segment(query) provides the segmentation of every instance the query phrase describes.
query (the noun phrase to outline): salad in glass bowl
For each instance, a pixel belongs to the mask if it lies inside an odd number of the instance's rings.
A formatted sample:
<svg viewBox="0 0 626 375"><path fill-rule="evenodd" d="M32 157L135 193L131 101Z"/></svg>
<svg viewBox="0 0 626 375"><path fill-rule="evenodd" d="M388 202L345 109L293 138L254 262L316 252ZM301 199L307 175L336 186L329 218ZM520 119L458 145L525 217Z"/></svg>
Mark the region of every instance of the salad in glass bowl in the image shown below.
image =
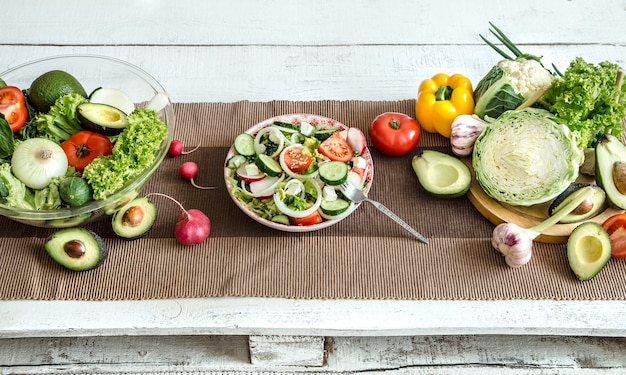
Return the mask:
<svg viewBox="0 0 626 375"><path fill-rule="evenodd" d="M289 232L308 232L328 227L338 222L353 212L359 206L341 193L340 184L348 182L368 193L373 180L373 165L364 134L359 128L349 127L333 119L311 114L288 114L267 119L237 136L226 157L224 173L227 189L235 204L251 218L271 228Z"/></svg>
<svg viewBox="0 0 626 375"><path fill-rule="evenodd" d="M137 195L159 166L165 157L174 132L174 111L164 88L150 75L138 67L117 59L92 55L62 55L29 62L1 73L0 93L11 93L12 109L0 108L6 121L0 123L0 214L15 221L34 226L52 228L80 226L113 213ZM26 118L15 117L15 113L25 113Z"/></svg>

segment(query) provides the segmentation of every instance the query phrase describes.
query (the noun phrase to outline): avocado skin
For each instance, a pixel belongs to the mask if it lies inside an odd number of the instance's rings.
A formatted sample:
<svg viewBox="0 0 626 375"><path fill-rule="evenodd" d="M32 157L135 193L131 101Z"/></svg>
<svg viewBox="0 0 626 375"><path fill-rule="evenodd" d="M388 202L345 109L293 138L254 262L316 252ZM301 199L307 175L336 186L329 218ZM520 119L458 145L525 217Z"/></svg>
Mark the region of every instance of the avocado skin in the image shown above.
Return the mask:
<svg viewBox="0 0 626 375"><path fill-rule="evenodd" d="M573 183L558 196L554 200L549 207L548 211L550 216L560 207L568 203L572 194L582 188L587 187L591 187L594 189L591 197L593 201L593 208L585 214L577 214L571 213L560 220L560 223L569 223L580 222L584 220L589 219L599 214L605 208L606 198L606 193L600 186L588 183Z"/></svg>
<svg viewBox="0 0 626 375"><path fill-rule="evenodd" d="M589 280L597 275L604 267L611 257L612 245L608 233L604 230L600 224L593 222L584 222L576 227L569 236L567 244L567 254L570 267L579 280L584 281ZM596 254L599 249L601 254Z"/></svg>
<svg viewBox="0 0 626 375"><path fill-rule="evenodd" d="M460 197L466 194L469 190L471 186L471 171L462 161L455 157L438 151L430 150L424 150L422 154L413 156L411 163L412 168L417 177L419 182L427 193L438 198L448 199L452 199ZM449 170L454 170L458 179L448 186L442 186L435 181L431 180L432 173L430 173L433 169L440 168L445 165Z"/></svg>
<svg viewBox="0 0 626 375"><path fill-rule="evenodd" d="M603 136L597 145L595 150L596 168L595 167L596 183L605 191L607 201L610 206L622 209L626 209L626 195L620 193L615 185L613 178L613 167L616 162L626 162L626 146L616 137L608 134Z"/></svg>
<svg viewBox="0 0 626 375"><path fill-rule="evenodd" d="M152 227L156 219L156 206L145 197L140 197L132 200L115 212L112 217L112 227L115 233L120 237L127 240L133 240L143 237ZM136 206L142 209L144 213L143 219L139 225L133 226L126 225L124 221L124 216L127 210L135 206Z"/></svg>
<svg viewBox="0 0 626 375"><path fill-rule="evenodd" d="M127 123L126 114L118 108L110 106L106 104L94 103L83 103L78 106L76 111L77 117L83 127L83 128L97 132L109 136L116 135L122 132ZM109 121L107 115L111 117L117 117L118 121Z"/></svg>
<svg viewBox="0 0 626 375"><path fill-rule="evenodd" d="M97 234L90 230L82 228L65 228L57 231L51 234L46 240L44 246L49 255L58 263L65 268L75 271L87 271L99 267L106 259L108 255L108 249L103 239ZM78 258L73 258L67 255L64 250L64 246L67 242L75 240L82 242L85 247L85 254Z"/></svg>

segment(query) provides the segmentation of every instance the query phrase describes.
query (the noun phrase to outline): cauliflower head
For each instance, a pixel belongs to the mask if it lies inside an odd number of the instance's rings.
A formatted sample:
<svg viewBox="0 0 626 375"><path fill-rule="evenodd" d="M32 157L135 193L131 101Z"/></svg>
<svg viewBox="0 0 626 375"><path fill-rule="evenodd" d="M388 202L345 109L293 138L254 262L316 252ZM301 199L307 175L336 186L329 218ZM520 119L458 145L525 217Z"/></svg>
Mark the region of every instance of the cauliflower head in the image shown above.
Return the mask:
<svg viewBox="0 0 626 375"><path fill-rule="evenodd" d="M538 61L530 59L505 60L499 62L497 65L500 69L504 70L505 74L510 78L510 83L514 90L525 98L529 97L539 90L546 90L551 84L554 78L552 74L541 65Z"/></svg>

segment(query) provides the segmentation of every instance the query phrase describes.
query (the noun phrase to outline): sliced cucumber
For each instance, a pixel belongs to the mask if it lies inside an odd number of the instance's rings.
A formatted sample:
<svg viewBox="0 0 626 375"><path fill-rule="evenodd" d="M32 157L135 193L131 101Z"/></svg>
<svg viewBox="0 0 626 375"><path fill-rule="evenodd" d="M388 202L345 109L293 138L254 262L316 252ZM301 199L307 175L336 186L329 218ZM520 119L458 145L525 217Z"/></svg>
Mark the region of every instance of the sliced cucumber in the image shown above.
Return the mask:
<svg viewBox="0 0 626 375"><path fill-rule="evenodd" d="M235 139L234 144L234 148L237 153L244 156L251 156L255 154L254 140L253 136L247 133L240 133Z"/></svg>
<svg viewBox="0 0 626 375"><path fill-rule="evenodd" d="M291 225L290 224L288 216L284 215L276 215L271 218L272 223L273 222L277 222L276 223L287 225Z"/></svg>
<svg viewBox="0 0 626 375"><path fill-rule="evenodd" d="M279 163L266 154L258 154L255 160L255 163L260 170L269 176L274 177L278 176L282 173L282 169Z"/></svg>
<svg viewBox="0 0 626 375"><path fill-rule="evenodd" d="M348 165L340 161L328 161L319 165L319 175L322 181L329 185L339 185L343 183L347 180L349 169Z"/></svg>
<svg viewBox="0 0 626 375"><path fill-rule="evenodd" d="M316 138L321 141L323 141L328 138L338 130L336 129L318 129L320 130L316 130L314 134L312 135Z"/></svg>
<svg viewBox="0 0 626 375"><path fill-rule="evenodd" d="M350 206L350 202L340 198L328 201L326 200L322 200L320 207L322 211L326 214L331 216L335 216L340 214L346 211Z"/></svg>
<svg viewBox="0 0 626 375"><path fill-rule="evenodd" d="M227 167L231 168L235 168L235 169L239 167L247 161L246 157L242 155L234 155L229 159L227 163Z"/></svg>

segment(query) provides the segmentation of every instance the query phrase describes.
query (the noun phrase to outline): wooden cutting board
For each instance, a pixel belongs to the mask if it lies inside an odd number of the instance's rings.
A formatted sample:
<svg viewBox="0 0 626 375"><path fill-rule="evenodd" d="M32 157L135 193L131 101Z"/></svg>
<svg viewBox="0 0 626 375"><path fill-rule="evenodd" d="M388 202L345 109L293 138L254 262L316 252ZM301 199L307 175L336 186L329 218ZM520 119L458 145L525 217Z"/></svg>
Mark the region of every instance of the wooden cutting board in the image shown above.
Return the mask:
<svg viewBox="0 0 626 375"><path fill-rule="evenodd" d="M521 206L514 206L494 200L486 194L477 181L473 170L471 166L471 158L463 158L462 160L469 166L472 173L472 183L467 195L470 201L477 210L486 218L495 225L505 222L513 223L525 228L531 228L546 219L550 202L542 204L525 207ZM550 228L534 240L545 243L566 243L571 233L581 222L567 224L558 224ZM613 214L625 212L623 210L607 207L602 213L589 220L600 224ZM580 182L593 182L595 181L581 177Z"/></svg>

